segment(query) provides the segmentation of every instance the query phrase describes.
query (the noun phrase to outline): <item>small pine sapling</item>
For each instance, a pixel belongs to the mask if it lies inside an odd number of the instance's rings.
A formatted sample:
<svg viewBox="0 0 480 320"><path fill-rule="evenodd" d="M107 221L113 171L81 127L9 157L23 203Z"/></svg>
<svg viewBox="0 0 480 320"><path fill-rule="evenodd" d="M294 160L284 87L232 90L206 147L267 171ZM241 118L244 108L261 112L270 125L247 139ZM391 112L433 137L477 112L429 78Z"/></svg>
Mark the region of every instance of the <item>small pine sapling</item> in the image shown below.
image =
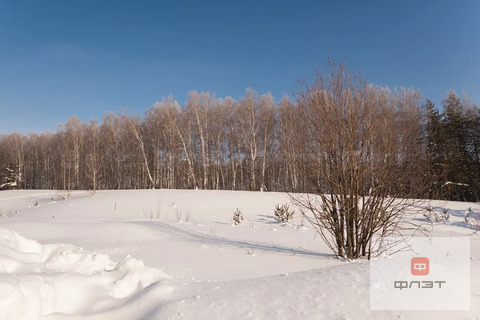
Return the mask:
<svg viewBox="0 0 480 320"><path fill-rule="evenodd" d="M289 206L290 205L286 204L281 205L277 204L274 210L275 220L279 222L283 222L287 223L292 219L294 215L294 211L289 211Z"/></svg>
<svg viewBox="0 0 480 320"><path fill-rule="evenodd" d="M465 217L465 221L468 225L472 227L474 231L474 234L477 234L480 230L480 214L473 211L472 208L469 208Z"/></svg>
<svg viewBox="0 0 480 320"><path fill-rule="evenodd" d="M448 209L444 207L442 209L442 217L445 221L449 221L450 214L449 213L449 209Z"/></svg>
<svg viewBox="0 0 480 320"><path fill-rule="evenodd" d="M465 221L467 223L469 222L470 216L472 212L472 208L470 207L469 207L466 212Z"/></svg>
<svg viewBox="0 0 480 320"><path fill-rule="evenodd" d="M431 223L438 222L440 219L439 215L431 205L430 204L425 208L424 217ZM448 209L447 210L448 212Z"/></svg>
<svg viewBox="0 0 480 320"><path fill-rule="evenodd" d="M239 225L244 219L242 212L237 208L233 215L233 219L234 225Z"/></svg>

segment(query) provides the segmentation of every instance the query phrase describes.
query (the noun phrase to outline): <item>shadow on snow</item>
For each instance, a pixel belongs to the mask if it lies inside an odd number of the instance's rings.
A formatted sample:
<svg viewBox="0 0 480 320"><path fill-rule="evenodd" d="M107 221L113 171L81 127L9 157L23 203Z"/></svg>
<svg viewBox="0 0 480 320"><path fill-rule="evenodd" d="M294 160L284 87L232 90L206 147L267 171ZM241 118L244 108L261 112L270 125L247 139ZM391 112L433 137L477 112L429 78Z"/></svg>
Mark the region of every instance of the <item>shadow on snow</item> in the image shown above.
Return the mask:
<svg viewBox="0 0 480 320"><path fill-rule="evenodd" d="M187 242L199 243L211 245L225 245L234 248L260 250L260 251L298 255L320 257L331 259L336 259L336 255L316 252L302 249L286 247L255 242L251 242L240 240L232 240L207 234L185 229L168 223L157 221L152 222L140 221L135 223L156 232L166 235L172 238Z"/></svg>

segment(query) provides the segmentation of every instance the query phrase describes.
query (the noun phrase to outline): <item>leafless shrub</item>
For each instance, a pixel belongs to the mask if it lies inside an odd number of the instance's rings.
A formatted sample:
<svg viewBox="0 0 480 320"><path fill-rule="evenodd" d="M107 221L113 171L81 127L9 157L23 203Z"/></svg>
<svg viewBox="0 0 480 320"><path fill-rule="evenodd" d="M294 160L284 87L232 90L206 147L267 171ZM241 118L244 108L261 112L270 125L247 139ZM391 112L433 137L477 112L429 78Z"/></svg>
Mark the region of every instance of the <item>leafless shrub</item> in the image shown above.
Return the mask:
<svg viewBox="0 0 480 320"><path fill-rule="evenodd" d="M313 84L305 84L303 90L297 94L302 117L301 121L306 135L307 151L304 169L305 175L309 177L309 184L314 195L292 195L292 202L304 211L306 218L325 242L336 255L348 259L355 259L365 256L370 258L372 253L371 241L374 236L385 237L401 233L402 228L417 228L413 223L408 225L403 219L405 209L414 202L407 198L423 187L422 181L418 178L422 162L418 160L421 154L421 147L418 143L422 136L422 123L411 119L421 119L421 110L418 103L420 96L417 92L403 90L399 93L370 85L359 75L352 72L345 65L330 61L329 67L324 71L316 71Z"/></svg>
<svg viewBox="0 0 480 320"><path fill-rule="evenodd" d="M185 222L186 223L190 223L191 217L190 212L189 210L176 208L175 211L175 220L179 223Z"/></svg>
<svg viewBox="0 0 480 320"><path fill-rule="evenodd" d="M427 221L431 223L443 221L449 221L450 217L449 209L445 207L441 207L439 212L434 208L430 205L429 205L425 208L425 213L424 211L423 215L427 220Z"/></svg>
<svg viewBox="0 0 480 320"><path fill-rule="evenodd" d="M182 222L182 212L180 210L176 209L175 212L175 218L177 222L178 223Z"/></svg>

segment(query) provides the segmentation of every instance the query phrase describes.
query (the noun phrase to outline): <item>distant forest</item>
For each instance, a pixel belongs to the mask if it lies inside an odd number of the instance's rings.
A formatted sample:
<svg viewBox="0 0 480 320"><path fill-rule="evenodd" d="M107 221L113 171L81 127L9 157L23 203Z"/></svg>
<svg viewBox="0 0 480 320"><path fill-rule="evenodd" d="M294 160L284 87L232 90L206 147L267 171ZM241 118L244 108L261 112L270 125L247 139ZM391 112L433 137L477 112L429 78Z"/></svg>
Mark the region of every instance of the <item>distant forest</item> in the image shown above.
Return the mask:
<svg viewBox="0 0 480 320"><path fill-rule="evenodd" d="M330 132L363 134L351 122L313 129L304 122L324 115L311 113L305 106L305 96L299 95L296 103L284 96L278 104L270 93L261 95L248 89L245 96L237 100L229 97L220 99L207 92L190 92L187 103L181 106L171 97L155 104L143 116L131 115L126 112L105 114L101 122L94 120L86 123L73 116L55 132L22 134L13 133L0 136L0 189L51 189L76 190L166 188L187 189L257 190L297 192L329 192L319 188L317 170L331 154L316 147L315 141ZM480 196L480 109L467 98L459 98L453 90L445 96L439 109L417 91L403 89L395 92L368 84L368 95L362 103L388 104L390 112L380 111L375 115L385 125L374 128L376 137L367 154L392 157L399 173L391 193L398 196L469 201L477 201ZM392 130L396 146L394 153L382 150L382 137ZM322 91L308 94L323 95ZM342 112L341 107L331 112ZM371 159L365 156L364 163ZM350 152L357 150L354 145Z"/></svg>

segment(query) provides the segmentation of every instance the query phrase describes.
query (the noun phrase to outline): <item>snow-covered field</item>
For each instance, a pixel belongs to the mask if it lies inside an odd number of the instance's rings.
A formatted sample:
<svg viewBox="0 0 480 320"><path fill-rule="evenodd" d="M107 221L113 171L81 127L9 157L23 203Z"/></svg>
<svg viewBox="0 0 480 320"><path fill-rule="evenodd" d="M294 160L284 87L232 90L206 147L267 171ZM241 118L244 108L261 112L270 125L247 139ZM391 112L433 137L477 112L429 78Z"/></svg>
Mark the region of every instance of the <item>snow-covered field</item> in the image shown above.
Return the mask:
<svg viewBox="0 0 480 320"><path fill-rule="evenodd" d="M465 211L470 207L480 213L480 206L472 203L446 202L431 202L432 206L449 208L450 220L432 223L432 236L471 236L471 311L371 311L369 303L369 261L345 262L335 258L309 225L298 214L290 226L275 222L273 212L275 205L289 202L288 196L280 193L180 190L103 191L94 196L89 192L72 192L69 197L62 191L0 191L0 319L283 319L480 319L480 237L464 219ZM231 225L233 213L238 207L246 219L238 226Z"/></svg>

